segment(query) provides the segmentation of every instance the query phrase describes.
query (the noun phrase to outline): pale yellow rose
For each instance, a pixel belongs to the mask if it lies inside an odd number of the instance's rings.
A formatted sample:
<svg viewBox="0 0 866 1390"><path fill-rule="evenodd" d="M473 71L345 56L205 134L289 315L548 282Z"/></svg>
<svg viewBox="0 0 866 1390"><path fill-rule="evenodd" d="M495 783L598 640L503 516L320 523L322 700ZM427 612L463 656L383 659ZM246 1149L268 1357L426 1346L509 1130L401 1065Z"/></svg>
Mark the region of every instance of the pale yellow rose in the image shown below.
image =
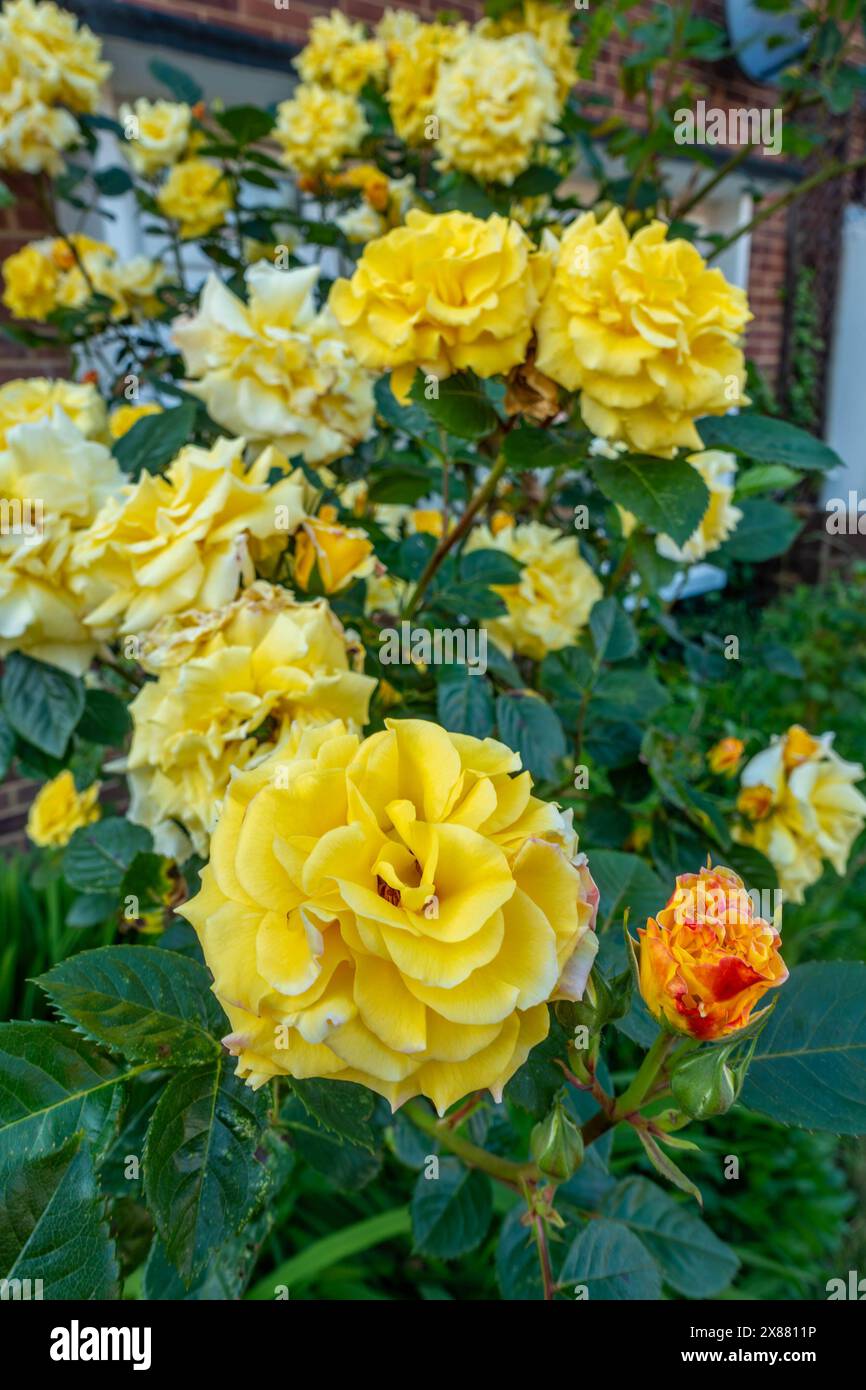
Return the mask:
<svg viewBox="0 0 866 1390"><path fill-rule="evenodd" d="M417 368L441 379L466 368L483 377L503 373L524 360L532 329L532 322L549 277L548 258L537 251L518 225L496 214L484 220L465 213L429 214L413 208L407 215L406 224L366 247L351 280L337 280L328 301L361 364L376 369L390 368L392 389L404 400Z"/></svg>
<svg viewBox="0 0 866 1390"><path fill-rule="evenodd" d="M329 1076L370 1086L396 1108L415 1095L428 1096L440 1113L470 1092L487 1087L498 1102L507 1081L549 1030L548 1000L581 998L598 944L593 929L598 896L568 819L557 807L534 798L518 756L496 741L451 734L424 720L396 720L362 742L339 725L305 731L294 746L231 780L198 896L181 909L196 929L232 1030L225 1043L238 1058L238 1073L255 1087L274 1075Z"/></svg>
<svg viewBox="0 0 866 1390"><path fill-rule="evenodd" d="M244 441L222 438L210 450L191 445L184 447L163 475L145 474L106 504L75 548L74 562L86 580L90 606L86 621L93 629L109 628L134 635L150 629L160 618L189 608L216 609L233 600L241 588L254 580L256 567L275 558L285 547L288 533L296 528L303 516L302 487L287 476L270 485L270 471L288 466L275 450L265 450L249 469L243 462Z"/></svg>
<svg viewBox="0 0 866 1390"><path fill-rule="evenodd" d="M488 620L485 624L497 644L509 655L515 652L539 660L547 653L573 644L582 628L586 626L593 606L603 595L602 585L580 553L577 538L535 522L501 527L494 531L485 525L473 529L465 550L493 549L504 552L524 564L517 584L491 586L503 599L507 608L506 616Z"/></svg>
<svg viewBox="0 0 866 1390"><path fill-rule="evenodd" d="M512 34L525 32L531 34L538 43L545 61L556 77L558 100L563 103L576 83L578 51L572 42L569 12L566 8L539 0L523 0L522 5L505 12L499 19L483 18L476 29L485 37L500 38Z"/></svg>
<svg viewBox="0 0 866 1390"><path fill-rule="evenodd" d="M365 725L375 680L362 674L363 652L350 646L344 630L324 599L301 603L288 591L258 580L229 605L212 612L191 611L160 621L143 642L140 662L157 679L144 686L130 706L135 731L126 764L131 790L130 818L152 830L158 850L172 854L183 848L171 823L180 822L197 853L204 856L231 773L257 764L288 736L293 725L344 719L353 730Z"/></svg>
<svg viewBox="0 0 866 1390"><path fill-rule="evenodd" d="M26 828L27 835L34 844L40 847L60 848L67 844L76 830L97 821L101 813L98 803L100 784L95 782L82 792L77 791L72 772L66 768L57 777L43 785L30 806Z"/></svg>
<svg viewBox="0 0 866 1390"><path fill-rule="evenodd" d="M73 560L74 546L105 502L119 491L123 478L114 460L104 445L86 439L57 405L50 417L8 427L0 459L0 495L8 510L10 523L0 535L0 657L16 649L80 675L87 668L101 636L83 623L86 606L82 579Z"/></svg>
<svg viewBox="0 0 866 1390"><path fill-rule="evenodd" d="M468 25L462 23L452 26L441 24L419 25L399 46L390 71L387 100L394 129L401 139L413 146L435 137L436 129L430 118L436 114L435 97L441 66L448 61L468 36Z"/></svg>
<svg viewBox="0 0 866 1390"><path fill-rule="evenodd" d="M735 455L719 450L707 450L688 456L687 460L701 476L709 491L710 497L707 509L698 527L681 547L668 535L659 535L656 540L656 548L663 557L682 563L696 563L719 548L735 531L744 513L733 504L737 463Z"/></svg>
<svg viewBox="0 0 866 1390"><path fill-rule="evenodd" d="M317 84L301 84L295 90L293 96L277 106L277 119L272 135L280 147L282 163L296 173L315 175L337 168L344 158L357 152L369 128L360 103L352 94L329 89Z"/></svg>
<svg viewBox="0 0 866 1390"><path fill-rule="evenodd" d="M784 897L795 903L802 903L806 889L822 877L824 860L828 860L839 875L844 874L851 848L866 823L866 798L854 785L865 777L862 764L844 761L832 748L834 736L831 732L815 738L795 726L750 760L742 772L738 808L749 820L734 830L736 840L759 849L774 865Z"/></svg>
<svg viewBox="0 0 866 1390"><path fill-rule="evenodd" d="M582 214L565 232L558 250L553 278L536 322L538 369L571 391L580 391L581 412L589 430L605 439L623 441L635 451L669 455L679 446L697 450L703 448L693 420L707 414L723 414L734 404L744 404L745 363L739 340L751 317L744 292L728 283L719 269L708 269L694 245L681 239L667 239L667 227L657 220L630 236L616 208L599 223L593 213Z"/></svg>
<svg viewBox="0 0 866 1390"><path fill-rule="evenodd" d="M418 17L409 10L395 10L387 7L374 29L375 37L384 45L387 56L392 61L423 25Z"/></svg>
<svg viewBox="0 0 866 1390"><path fill-rule="evenodd" d="M5 448L8 431L15 425L49 419L58 405L85 438L106 440L106 407L93 383L36 377L9 381L0 386L0 449Z"/></svg>
<svg viewBox="0 0 866 1390"><path fill-rule="evenodd" d="M125 136L124 152L132 166L138 173L150 176L174 164L185 152L190 132L191 110L187 104L160 99L153 103L145 98L139 98L131 105L124 103L119 107L118 120L123 127Z"/></svg>
<svg viewBox="0 0 866 1390"><path fill-rule="evenodd" d="M6 91L0 92L0 169L31 174L46 173L52 176L58 175L64 167L64 152L81 143L79 127L68 111L48 105L41 99L33 82L16 77Z"/></svg>
<svg viewBox="0 0 866 1390"><path fill-rule="evenodd" d="M102 61L102 41L85 25L80 24L74 15L49 0L7 0L0 14L0 49L8 52L22 77L36 85L40 97L45 103L63 105L76 112L92 113L96 110L102 85L111 73L111 64Z"/></svg>
<svg viewBox="0 0 866 1390"><path fill-rule="evenodd" d="M139 404L130 403L117 406L111 413L109 420L109 427L111 438L115 440L121 438L141 419L162 413L162 407L154 402L144 402Z"/></svg>
<svg viewBox="0 0 866 1390"><path fill-rule="evenodd" d="M4 286L2 301L14 318L44 321L57 306L61 273L48 252L49 242L33 242L22 247L3 260L2 271Z"/></svg>
<svg viewBox="0 0 866 1390"><path fill-rule="evenodd" d="M156 201L163 215L177 224L182 239L192 239L204 236L223 224L232 204L231 188L220 167L204 158L194 157L181 161L173 166L166 181L157 194Z"/></svg>
<svg viewBox="0 0 866 1390"><path fill-rule="evenodd" d="M440 166L467 172L482 182L497 181L508 185L528 167L539 144L558 138L554 124L559 114L555 77L545 62L536 39L524 32L502 39L487 39L472 35L461 44L450 61L441 67L434 97L434 110L440 124L436 147Z"/></svg>
<svg viewBox="0 0 866 1390"><path fill-rule="evenodd" d="M368 39L363 24L350 22L340 11L335 9L329 16L317 16L313 18L309 33L309 41L294 62L303 83L334 87L339 92L357 94L369 80L380 86L385 77L387 61L385 45L377 39Z"/></svg>
<svg viewBox="0 0 866 1390"><path fill-rule="evenodd" d="M100 292L109 293L116 300L115 317L130 317L137 321L154 317L162 311L163 306L156 292L170 278L167 269L160 261L141 256L115 266L108 287Z"/></svg>
<svg viewBox="0 0 866 1390"><path fill-rule="evenodd" d="M351 452L355 444L369 435L373 418L372 380L359 366L329 310L317 311L313 295L319 271L315 266L286 271L260 261L247 269L248 303L241 301L214 274L207 279L196 315L176 322L172 331L192 379L186 389L204 401L212 418L228 430L251 440L272 441L291 457L300 455L310 464L322 464Z"/></svg>

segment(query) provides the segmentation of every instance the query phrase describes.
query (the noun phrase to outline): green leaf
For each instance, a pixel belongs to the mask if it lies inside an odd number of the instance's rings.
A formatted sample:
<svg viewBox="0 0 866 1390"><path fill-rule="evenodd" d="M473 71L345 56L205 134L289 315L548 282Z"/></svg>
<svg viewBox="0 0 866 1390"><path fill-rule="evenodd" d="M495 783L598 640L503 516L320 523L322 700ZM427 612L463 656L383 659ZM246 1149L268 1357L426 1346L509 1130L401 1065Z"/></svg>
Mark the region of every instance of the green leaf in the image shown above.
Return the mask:
<svg viewBox="0 0 866 1390"><path fill-rule="evenodd" d="M292 1080L292 1089L299 1098L306 1111L324 1127L345 1141L373 1151L375 1147L375 1134L371 1123L375 1102L373 1094L358 1084L335 1080Z"/></svg>
<svg viewBox="0 0 866 1390"><path fill-rule="evenodd" d="M836 452L821 440L788 422L748 412L720 417L706 417L696 422L696 427L705 448L726 449L761 463L784 464L801 471L826 470L844 466Z"/></svg>
<svg viewBox="0 0 866 1390"><path fill-rule="evenodd" d="M645 670L620 668L606 671L601 675L594 688L588 711L588 724L591 729L595 720L600 719L628 722L645 722L649 720L670 702L670 695L663 685Z"/></svg>
<svg viewBox="0 0 866 1390"><path fill-rule="evenodd" d="M509 470L514 471L535 470L560 467L575 463L578 453L576 446L550 430L524 424L510 432L504 440L503 449Z"/></svg>
<svg viewBox="0 0 866 1390"><path fill-rule="evenodd" d="M658 1267L640 1240L624 1225L602 1218L590 1222L574 1241L567 1254L560 1275L560 1284L585 1286L590 1303L601 1300L653 1300L661 1297L661 1282Z"/></svg>
<svg viewBox="0 0 866 1390"><path fill-rule="evenodd" d="M586 649L575 647L568 647L544 656L540 670L540 684L551 700L562 712L563 718L576 720L585 695L594 680L595 672L592 660Z"/></svg>
<svg viewBox="0 0 866 1390"><path fill-rule="evenodd" d="M84 709L75 731L81 738L103 746L120 747L133 726L127 706L116 694L99 689L88 689L85 694Z"/></svg>
<svg viewBox="0 0 866 1390"><path fill-rule="evenodd" d="M786 490L800 481L800 475L794 470L782 464L760 464L739 473L736 481L735 502L743 498L766 492Z"/></svg>
<svg viewBox="0 0 866 1390"><path fill-rule="evenodd" d="M218 1035L225 1027L225 1019L211 989L209 973L198 962L155 947L112 945L77 953L40 977L37 981L64 1018L92 1039L134 1062L152 1062L161 1066L186 1066L205 1062L222 1053Z"/></svg>
<svg viewBox="0 0 866 1390"><path fill-rule="evenodd" d="M16 739L15 731L0 709L0 779L4 778L8 772L14 755Z"/></svg>
<svg viewBox="0 0 866 1390"><path fill-rule="evenodd" d="M377 411L388 424L414 437L423 436L429 429L429 420L424 410L413 404L404 405L398 402L392 391L388 378L383 376L378 379L374 387L374 395Z"/></svg>
<svg viewBox="0 0 866 1390"><path fill-rule="evenodd" d="M149 62L149 69L152 76L166 87L178 101L194 106L203 96L202 88L189 76L181 70L159 58Z"/></svg>
<svg viewBox="0 0 866 1390"><path fill-rule="evenodd" d="M635 1176L626 1179L604 1198L603 1207L606 1216L624 1223L636 1234L660 1266L665 1281L678 1292L693 1298L708 1298L716 1296L731 1283L740 1265L737 1257L690 1208L673 1198L649 1180Z"/></svg>
<svg viewBox="0 0 866 1390"><path fill-rule="evenodd" d="M144 1153L145 1192L167 1255L187 1285L204 1266L213 1250L236 1233L254 1208L267 1173L256 1156L256 1144L267 1117L267 1093L253 1092L228 1071L229 1059L220 1058L211 1066L181 1071L169 1079L149 1124Z"/></svg>
<svg viewBox="0 0 866 1390"><path fill-rule="evenodd" d="M227 131L238 145L249 145L266 137L274 126L274 116L268 111L253 105L241 105L228 108L218 113L217 118L223 129Z"/></svg>
<svg viewBox="0 0 866 1390"><path fill-rule="evenodd" d="M481 1171L467 1169L455 1158L438 1159L438 1177L428 1177L422 1172L417 1180L412 1201L412 1219L414 1248L422 1254L449 1259L465 1254L478 1246L486 1234L492 1214L492 1197L490 1181Z"/></svg>
<svg viewBox="0 0 866 1390"><path fill-rule="evenodd" d="M507 1100L527 1111L536 1120L542 1119L549 1110L555 1096L563 1087L563 1073L556 1059L566 1060L567 1039L561 1026L555 1017L551 1015L550 1030L546 1038L531 1050L527 1059L506 1085L505 1094Z"/></svg>
<svg viewBox="0 0 866 1390"><path fill-rule="evenodd" d="M16 199L15 195L5 182L0 181L0 209L5 209L14 206Z"/></svg>
<svg viewBox="0 0 866 1390"><path fill-rule="evenodd" d="M70 736L82 714L85 698L83 682L64 671L14 651L6 660L2 683L2 697L6 717L15 732L42 752L58 758L64 755Z"/></svg>
<svg viewBox="0 0 866 1390"><path fill-rule="evenodd" d="M430 399L425 397L426 383L424 375L419 372L415 377L409 397L422 407L429 417L449 433L459 438L473 440L481 439L491 433L498 423L495 411L476 379L467 373L459 373L437 382L438 396Z"/></svg>
<svg viewBox="0 0 866 1390"><path fill-rule="evenodd" d="M492 735L495 726L494 701L490 685L483 675L472 674L464 664L444 669L437 685L437 712L439 721L448 731L468 734L477 738L484 738Z"/></svg>
<svg viewBox="0 0 866 1390"><path fill-rule="evenodd" d="M718 558L735 560L748 563L759 563L775 557L788 550L802 528L802 524L795 514L787 508L771 500L765 499L751 499L742 502L741 509L743 515L735 531L718 551Z"/></svg>
<svg viewBox="0 0 866 1390"><path fill-rule="evenodd" d="M568 753L564 731L557 715L547 702L531 690L505 693L496 698L496 712L500 738L510 748L520 753L524 767L528 768L536 779L553 779L558 775L560 761Z"/></svg>
<svg viewBox="0 0 866 1390"><path fill-rule="evenodd" d="M372 1152L368 1147L350 1142L324 1126L308 1111L297 1097L291 1097L281 1109L281 1118L289 1130L292 1145L296 1152L318 1172L325 1176L332 1185L338 1188L352 1190L360 1189L375 1178L381 1169L382 1157L378 1151Z"/></svg>
<svg viewBox="0 0 866 1390"><path fill-rule="evenodd" d="M0 1277L5 1280L41 1281L41 1297L53 1300L105 1300L118 1298L118 1273L115 1252L105 1217L104 1202L98 1190L91 1156L79 1132L58 1151L25 1161L0 1177Z"/></svg>
<svg viewBox="0 0 866 1390"><path fill-rule="evenodd" d="M744 1104L786 1125L841 1134L866 1134L866 965L853 961L839 962L814 962L795 967L788 981L775 994L777 1003L760 1037L742 1095Z"/></svg>
<svg viewBox="0 0 866 1390"><path fill-rule="evenodd" d="M64 852L62 863L65 877L72 886L86 892L105 892L120 889L125 872L137 854L149 850L153 844L149 831L120 817L110 817L75 831Z"/></svg>
<svg viewBox="0 0 866 1390"><path fill-rule="evenodd" d="M590 629L597 654L600 660L615 662L626 659L634 655L638 649L638 637L631 619L619 603L613 598L605 598L596 602L590 614Z"/></svg>
<svg viewBox="0 0 866 1390"><path fill-rule="evenodd" d="M700 1190L669 1156L653 1136L646 1129L639 1129L636 1133L653 1167L679 1190L693 1197L702 1208L703 1200ZM678 1140L676 1136L670 1136L670 1145L678 1147L692 1147L690 1141Z"/></svg>
<svg viewBox="0 0 866 1390"><path fill-rule="evenodd" d="M119 1085L126 1073L117 1062L94 1051L85 1040L61 1024L41 1022L0 1024L0 1167L20 1162L23 1157L35 1157L57 1147L78 1131L84 1131L97 1151L107 1142L113 1127L119 1096Z"/></svg>
<svg viewBox="0 0 866 1390"><path fill-rule="evenodd" d="M647 864L637 856L620 851L600 849L591 853L590 870L601 894L597 929L600 934L606 932L611 926L618 927L621 922L625 908L629 909L630 923L644 926L647 918L656 914L665 904L670 896L668 888ZM591 823L585 835L586 840L591 842Z"/></svg>
<svg viewBox="0 0 866 1390"><path fill-rule="evenodd" d="M120 467L135 478L142 472L159 473L190 439L194 430L197 408L194 402L186 401L180 405L140 419L119 439L113 442L113 453Z"/></svg>
<svg viewBox="0 0 866 1390"><path fill-rule="evenodd" d="M518 584L523 567L520 561L502 551L479 549L463 556L460 563L460 574L461 582L489 585L508 586Z"/></svg>
<svg viewBox="0 0 866 1390"><path fill-rule="evenodd" d="M119 165L110 168L94 172L93 180L100 193L104 196L109 197L121 196L132 189L133 182L127 170Z"/></svg>
<svg viewBox="0 0 866 1390"><path fill-rule="evenodd" d="M65 919L66 925L71 928L85 929L101 923L116 912L118 906L116 896L110 893L82 893L70 906Z"/></svg>
<svg viewBox="0 0 866 1390"><path fill-rule="evenodd" d="M511 1301L541 1301L544 1296L537 1248L533 1229L521 1222L526 1210L524 1203L519 1200L508 1214L502 1225L496 1251L496 1264L497 1280L504 1299Z"/></svg>
<svg viewBox="0 0 866 1390"><path fill-rule="evenodd" d="M636 455L609 459L594 457L589 459L589 466L598 486L607 498L634 513L642 523L661 533L669 535L680 545L684 544L699 525L709 504L709 492L698 471L683 458L665 459Z"/></svg>
<svg viewBox="0 0 866 1390"><path fill-rule="evenodd" d="M298 1254L293 1256L259 1282L247 1293L246 1298L252 1300L273 1300L277 1287L283 1285L291 1291L333 1266L344 1262L383 1242L392 1240L407 1234L410 1229L410 1214L408 1206L382 1212L327 1235L307 1246Z"/></svg>

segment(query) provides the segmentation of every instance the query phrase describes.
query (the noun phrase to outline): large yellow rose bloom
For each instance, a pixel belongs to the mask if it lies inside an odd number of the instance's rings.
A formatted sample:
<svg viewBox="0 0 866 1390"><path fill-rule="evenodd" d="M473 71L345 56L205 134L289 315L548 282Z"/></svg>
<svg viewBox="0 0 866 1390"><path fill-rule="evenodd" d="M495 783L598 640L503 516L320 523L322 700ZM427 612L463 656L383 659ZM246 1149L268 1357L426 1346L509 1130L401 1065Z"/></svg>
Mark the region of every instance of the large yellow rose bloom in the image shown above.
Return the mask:
<svg viewBox="0 0 866 1390"><path fill-rule="evenodd" d="M744 292L728 283L719 269L708 269L696 248L684 240L667 238L667 227L657 220L630 236L617 209L598 222L593 212L584 214L566 230L559 247L553 278L537 319L537 369L572 391L580 391L581 412L589 429L604 439L624 441L636 451L667 455L680 445L697 451L703 447L693 420L707 414L724 414L733 404L744 404L745 365L739 337L751 317Z"/></svg>
<svg viewBox="0 0 866 1390"><path fill-rule="evenodd" d="M174 324L174 338L183 353L188 374L198 380L188 383L186 389L204 401L212 418L232 432L252 440L274 442L290 457L300 455L310 464L320 464L350 453L355 444L369 435L373 419L372 381L359 366L329 310L316 310L314 291L319 272L316 266L287 271L260 261L246 271L248 299L246 304L212 275L205 284L197 314Z"/></svg>
<svg viewBox="0 0 866 1390"><path fill-rule="evenodd" d="M46 243L33 242L24 246L3 260L2 271L4 286L2 302L14 318L42 321L57 307L58 288L61 272L50 255L45 250Z"/></svg>
<svg viewBox="0 0 866 1390"><path fill-rule="evenodd" d="M80 575L73 561L74 546L108 498L119 492L123 477L105 446L85 438L58 406L50 417L11 426L6 433L5 445L0 454L0 495L9 519L0 536L0 657L16 649L80 675L86 669L96 649L99 634L89 629L83 621L87 606Z"/></svg>
<svg viewBox="0 0 866 1390"><path fill-rule="evenodd" d="M368 39L363 24L350 22L338 9L333 9L328 17L320 15L313 18L309 33L309 41L294 62L303 82L331 86L342 92L357 94L369 80L379 85L384 80L387 63L385 44L378 39Z"/></svg>
<svg viewBox="0 0 866 1390"><path fill-rule="evenodd" d="M138 173L151 176L174 164L185 151L190 133L191 110L187 104L162 100L151 102L145 98L139 98L133 105L122 104L118 111L118 120L123 127L126 138L124 152L132 166Z"/></svg>
<svg viewBox="0 0 866 1390"><path fill-rule="evenodd" d="M572 43L569 12L566 8L539 0L523 0L522 5L506 12L497 19L484 18L477 27L479 33L486 37L498 38L517 33L528 33L536 39L546 63L556 76L558 101L563 103L576 83L578 51Z"/></svg>
<svg viewBox="0 0 866 1390"><path fill-rule="evenodd" d="M67 106L72 111L90 113L96 110L102 85L111 72L111 65L101 59L102 42L87 26L79 24L75 16L49 0L7 0L0 14L0 53L10 56L21 77L34 84L43 102Z"/></svg>
<svg viewBox="0 0 866 1390"><path fill-rule="evenodd" d="M74 559L90 600L87 622L93 629L109 628L128 635L146 632L162 617L190 608L215 609L233 600L241 587L254 580L256 567L278 554L303 516L303 487L287 476L270 485L270 471L286 463L274 450L265 450L249 469L243 463L244 440L221 439L209 450L186 445L162 476L144 474L106 504L75 548Z"/></svg>
<svg viewBox="0 0 866 1390"><path fill-rule="evenodd" d="M362 652L350 648L344 631L324 599L299 604L290 592L258 580L228 606L210 613L192 611L160 621L142 644L141 665L158 679L144 686L130 706L135 731L126 764L131 790L130 819L151 828L158 848L171 855L182 849L174 822L184 827L196 852L204 855L232 771L255 765L289 734L293 721L323 723L338 717L357 730L365 724L375 680L361 673Z"/></svg>
<svg viewBox="0 0 866 1390"><path fill-rule="evenodd" d="M465 40L469 32L467 26L462 23L455 25L435 24L419 25L400 43L390 72L387 99L392 122L397 135L408 144L418 145L436 135L436 127L429 119L436 114L435 97L440 70Z"/></svg>
<svg viewBox="0 0 866 1390"><path fill-rule="evenodd" d="M602 585L580 553L577 539L535 521L515 526L505 525L494 531L485 525L476 527L472 532L465 550L496 549L512 556L524 564L519 581L512 585L492 585L493 590L503 598L508 611L504 617L487 620L486 626L499 646L509 655L515 652L539 660L547 653L573 644L582 628L586 626L593 606L603 595Z"/></svg>
<svg viewBox="0 0 866 1390"><path fill-rule="evenodd" d="M100 783L94 783L82 792L77 792L72 772L66 768L55 778L44 785L31 804L27 819L26 832L31 841L38 846L55 848L64 847L77 829L96 822L101 814L98 802Z"/></svg>
<svg viewBox="0 0 866 1390"><path fill-rule="evenodd" d="M439 122L437 149L442 166L467 172L482 182L497 181L508 185L529 166L535 150L541 143L558 137L554 125L559 113L555 76L546 64L535 38L522 32L503 39L485 39L472 34L457 50L450 61L440 68L433 106Z"/></svg>
<svg viewBox="0 0 866 1390"><path fill-rule="evenodd" d="M281 1072L297 1077L326 1076L362 1083L386 1097L394 1109L415 1095L429 1096L440 1113L471 1091L487 1087L499 1101L504 1085L549 1030L548 1000L581 998L597 947L593 928L598 897L568 820L555 806L536 799L518 756L498 742L449 733L431 722L395 721L362 742L339 726L304 732L295 750L277 751L255 770L235 777L229 787L199 895L182 909L199 935L217 994L232 1024L226 1044L238 1057L238 1072L254 1086Z"/></svg>
<svg viewBox="0 0 866 1390"><path fill-rule="evenodd" d="M821 877L825 858L840 876L844 874L851 848L866 823L866 798L854 785L864 777L863 765L843 760L833 749L834 734L827 733L815 738L799 726L795 726L750 760L742 772L738 807L746 818L745 824L735 830L735 838L760 850L775 867L783 894L795 904L804 901L805 890Z"/></svg>
<svg viewBox="0 0 866 1390"><path fill-rule="evenodd" d="M338 280L331 290L330 305L358 359L367 367L392 370L391 384L398 398L405 398L417 367L442 379L461 369L471 369L484 378L505 372L524 360L532 328L532 322L549 277L548 257L536 251L520 226L496 214L484 220L466 213L429 214L416 209L407 213L406 225L367 245L351 280Z"/></svg>
<svg viewBox="0 0 866 1390"><path fill-rule="evenodd" d="M106 437L106 407L95 386L89 382L81 383L57 379L35 377L8 381L0 386L0 449L4 448L8 431L17 424L31 423L51 417L58 405L84 437L103 441Z"/></svg>
<svg viewBox="0 0 866 1390"><path fill-rule="evenodd" d="M163 216L177 223L181 239L194 239L205 236L223 224L232 204L231 189L222 169L216 164L199 157L191 157L174 165L156 200Z"/></svg>
<svg viewBox="0 0 866 1390"><path fill-rule="evenodd" d="M675 890L665 907L640 930L640 990L651 1014L670 1028L702 1041L720 1039L748 1025L754 1008L769 989L781 986L789 976L780 954L780 938L776 927L754 914L754 906L741 879L729 868L716 867L678 876Z"/></svg>
<svg viewBox="0 0 866 1390"><path fill-rule="evenodd" d="M296 173L314 175L336 169L345 157L357 152L369 128L360 103L352 94L332 90L317 84L301 84L295 90L292 98L280 103L277 109L277 119L272 135L280 147L282 164Z"/></svg>

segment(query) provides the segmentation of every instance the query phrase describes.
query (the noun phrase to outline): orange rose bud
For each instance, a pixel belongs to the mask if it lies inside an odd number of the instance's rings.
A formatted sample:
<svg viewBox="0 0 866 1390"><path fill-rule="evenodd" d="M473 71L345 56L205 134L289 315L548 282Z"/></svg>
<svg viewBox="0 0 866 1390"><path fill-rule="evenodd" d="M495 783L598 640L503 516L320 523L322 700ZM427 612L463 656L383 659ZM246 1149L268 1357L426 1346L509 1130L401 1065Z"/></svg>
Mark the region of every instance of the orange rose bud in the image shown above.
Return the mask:
<svg viewBox="0 0 866 1390"><path fill-rule="evenodd" d="M715 1040L737 1032L749 1023L752 1011L767 990L782 985L789 974L780 954L781 937L774 926L754 914L753 902L737 874L722 866L677 877L675 891L664 909L640 931L640 990L652 1015L671 1029L700 1040Z"/></svg>
<svg viewBox="0 0 866 1390"><path fill-rule="evenodd" d="M736 805L739 811L753 821L762 820L768 815L773 805L774 794L771 788L761 783L755 786L743 788L738 797Z"/></svg>
<svg viewBox="0 0 866 1390"><path fill-rule="evenodd" d="M709 751L707 755L707 762L710 769L714 774L732 777L738 769L744 750L744 742L736 737L726 737L715 744Z"/></svg>
<svg viewBox="0 0 866 1390"><path fill-rule="evenodd" d="M785 769L789 772L803 763L815 757L822 745L801 726L793 724L785 736L783 756Z"/></svg>

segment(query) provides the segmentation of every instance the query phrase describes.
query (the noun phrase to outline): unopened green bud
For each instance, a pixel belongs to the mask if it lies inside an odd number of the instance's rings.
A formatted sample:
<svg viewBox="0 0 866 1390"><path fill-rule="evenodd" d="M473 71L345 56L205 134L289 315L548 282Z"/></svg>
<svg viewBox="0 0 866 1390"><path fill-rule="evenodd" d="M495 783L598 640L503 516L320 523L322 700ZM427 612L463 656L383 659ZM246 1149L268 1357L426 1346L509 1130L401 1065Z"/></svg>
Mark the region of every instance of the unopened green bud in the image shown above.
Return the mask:
<svg viewBox="0 0 866 1390"><path fill-rule="evenodd" d="M729 1049L725 1048L714 1048L685 1054L671 1073L671 1089L675 1100L680 1108L694 1119L705 1119L726 1113L734 1103L739 1091L737 1078L728 1064Z"/></svg>
<svg viewBox="0 0 866 1390"><path fill-rule="evenodd" d="M530 1140L530 1151L533 1159L542 1173L557 1181L565 1181L575 1172L582 1162L584 1148L581 1130L558 1099L548 1115L534 1127Z"/></svg>

